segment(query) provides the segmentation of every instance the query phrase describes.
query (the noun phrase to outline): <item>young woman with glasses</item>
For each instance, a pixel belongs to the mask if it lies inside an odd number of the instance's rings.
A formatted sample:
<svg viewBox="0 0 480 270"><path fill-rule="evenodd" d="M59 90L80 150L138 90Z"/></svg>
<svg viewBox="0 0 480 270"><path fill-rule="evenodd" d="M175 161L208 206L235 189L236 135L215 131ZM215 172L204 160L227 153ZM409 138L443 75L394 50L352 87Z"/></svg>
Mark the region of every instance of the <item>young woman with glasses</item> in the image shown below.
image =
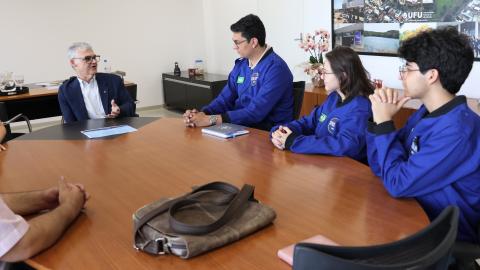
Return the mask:
<svg viewBox="0 0 480 270"><path fill-rule="evenodd" d="M368 96L373 93L374 87L356 52L347 47L336 47L326 55L324 67L321 71L321 76L325 83L325 87L329 94L326 101L320 106L314 108L310 114L299 119L282 125L276 126L271 130L271 141L277 148L303 154L322 154L336 156L347 156L359 161L366 163L366 150L365 133L367 121L371 116L370 103Z"/></svg>

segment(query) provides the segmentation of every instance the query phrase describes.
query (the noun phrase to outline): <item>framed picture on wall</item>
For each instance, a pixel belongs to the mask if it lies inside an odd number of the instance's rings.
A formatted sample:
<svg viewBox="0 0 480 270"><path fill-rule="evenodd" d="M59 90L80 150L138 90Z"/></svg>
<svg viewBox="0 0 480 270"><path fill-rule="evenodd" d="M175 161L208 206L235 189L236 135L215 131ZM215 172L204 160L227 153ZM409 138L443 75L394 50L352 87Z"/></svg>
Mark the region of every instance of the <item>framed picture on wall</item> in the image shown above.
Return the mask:
<svg viewBox="0 0 480 270"><path fill-rule="evenodd" d="M449 26L455 27L461 32L470 36L476 60L480 61L480 0L332 0L332 34L333 47L340 46L349 46L360 54L388 56L396 56L401 41L407 39L415 34L428 28L434 29Z"/></svg>

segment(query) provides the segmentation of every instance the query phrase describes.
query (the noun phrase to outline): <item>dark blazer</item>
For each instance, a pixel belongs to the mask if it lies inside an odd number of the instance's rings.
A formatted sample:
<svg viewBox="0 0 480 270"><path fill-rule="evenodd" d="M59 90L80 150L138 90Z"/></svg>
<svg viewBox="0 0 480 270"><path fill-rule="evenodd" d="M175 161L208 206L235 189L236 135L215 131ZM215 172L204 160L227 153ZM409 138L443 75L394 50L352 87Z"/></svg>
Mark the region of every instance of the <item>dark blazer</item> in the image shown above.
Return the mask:
<svg viewBox="0 0 480 270"><path fill-rule="evenodd" d="M111 113L111 100L114 99L116 103L120 108L120 113L119 117L131 117L135 116L135 104L127 91L121 78L117 75L105 73L97 73L95 76L98 86L102 103L104 110L107 115ZM59 89L58 98L63 117L65 123L90 119L88 115L81 90L80 84L77 78L74 76L63 82Z"/></svg>

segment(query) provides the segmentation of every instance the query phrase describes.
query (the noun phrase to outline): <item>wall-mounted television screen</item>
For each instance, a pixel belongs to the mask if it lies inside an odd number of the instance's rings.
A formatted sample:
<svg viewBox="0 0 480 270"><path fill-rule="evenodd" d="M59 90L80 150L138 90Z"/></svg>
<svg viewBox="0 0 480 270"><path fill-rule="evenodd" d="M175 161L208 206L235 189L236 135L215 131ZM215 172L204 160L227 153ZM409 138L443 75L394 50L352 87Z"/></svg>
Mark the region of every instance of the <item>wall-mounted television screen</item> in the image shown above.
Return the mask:
<svg viewBox="0 0 480 270"><path fill-rule="evenodd" d="M441 28L447 26L454 26L460 31L470 36L476 59L480 61L480 0L332 0L332 32L333 46L349 46L360 54L390 56L395 56L401 41L410 37L420 31L430 28Z"/></svg>

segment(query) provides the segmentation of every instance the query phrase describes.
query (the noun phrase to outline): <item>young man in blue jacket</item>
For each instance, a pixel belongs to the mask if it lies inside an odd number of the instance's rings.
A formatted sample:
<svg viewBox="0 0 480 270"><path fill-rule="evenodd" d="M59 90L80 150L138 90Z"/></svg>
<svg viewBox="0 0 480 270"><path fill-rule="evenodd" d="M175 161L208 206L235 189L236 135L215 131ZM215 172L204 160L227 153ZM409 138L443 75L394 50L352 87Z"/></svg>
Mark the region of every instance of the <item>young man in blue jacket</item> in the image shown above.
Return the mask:
<svg viewBox="0 0 480 270"><path fill-rule="evenodd" d="M367 138L368 159L373 172L381 178L387 191L394 197L415 197L432 220L439 215L444 208L450 205L456 205L460 210L460 216L457 240L475 243L480 243L477 230L480 220L480 117L467 106L465 96L455 96L471 71L474 56L468 37L460 33L453 27L423 32L412 38L402 42L398 55L407 61L399 70L404 89L404 97L400 98L395 90L389 89L378 89L370 96L374 122L369 123ZM423 105L410 118L403 129L396 130L391 118L398 112L405 102L413 98L419 99Z"/></svg>
<svg viewBox="0 0 480 270"><path fill-rule="evenodd" d="M234 48L241 57L235 61L235 66L229 75L228 82L219 95L208 105L202 108L200 112L195 109L187 110L184 115L184 121L188 127L197 127L208 126L221 123L232 123L267 130L275 125L291 121L293 117L293 77L286 63L265 42L266 35L264 25L258 16L250 14L242 18L231 26L233 37Z"/></svg>

